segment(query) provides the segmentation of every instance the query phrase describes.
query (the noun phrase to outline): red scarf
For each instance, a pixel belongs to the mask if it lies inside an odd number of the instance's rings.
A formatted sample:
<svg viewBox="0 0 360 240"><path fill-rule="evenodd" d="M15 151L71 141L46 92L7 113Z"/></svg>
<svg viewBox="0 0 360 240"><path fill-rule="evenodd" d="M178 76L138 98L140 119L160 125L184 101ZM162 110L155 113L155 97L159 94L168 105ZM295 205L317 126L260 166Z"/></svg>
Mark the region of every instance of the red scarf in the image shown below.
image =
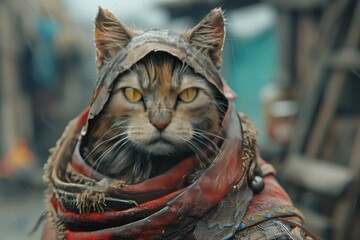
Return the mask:
<svg viewBox="0 0 360 240"><path fill-rule="evenodd" d="M238 115L229 102L226 115L223 120L226 141L222 143L220 152L209 166L194 183L188 183L188 177L193 171L197 160L192 157L185 159L164 174L134 185L128 185L113 179L109 179L87 166L81 157L77 147L81 133L86 133L87 126L102 110L109 98L112 86L116 78L151 51L165 51L192 67L195 72L201 75L219 91L226 101L223 90L226 85L219 72L207 56L201 54L180 36L170 31L148 30L134 37L129 44L101 69L90 108L69 124L52 153L46 166L44 178L48 185L48 215L59 239L207 239L229 239L255 224L276 217L298 215L290 206L293 204L271 175L265 177L265 189L253 198L253 193L248 183L252 181L256 164L257 165L255 131L250 121Z"/></svg>
<svg viewBox="0 0 360 240"><path fill-rule="evenodd" d="M292 206L290 199L278 184L272 175L265 176L265 188L261 193L254 196L248 185L247 176L249 175L250 163L244 154L244 150L240 120L236 112L229 110L224 120L224 126L232 131L226 134L227 139L221 147L221 151L209 167L196 182L189 184L186 180L196 164L194 158L190 157L184 160L164 174L134 185L124 185L116 181L102 183L103 176L89 167L79 155L76 146L79 134L86 121L88 112L86 111L70 124L49 161L45 178L49 184L50 195L49 200L50 208L49 212L58 230L58 235L63 236L67 239L186 239L192 238L199 239L225 239L232 236L238 231L274 217L285 216L301 216ZM98 204L92 200L93 192L101 196ZM77 180L69 178L67 174L75 174ZM72 158L68 157L69 150L74 153ZM85 192L89 193L84 198L80 196ZM261 161L263 168L269 167ZM80 198L84 204L79 205Z"/></svg>
<svg viewBox="0 0 360 240"><path fill-rule="evenodd" d="M52 159L48 165L48 179L53 191L50 201L53 208L53 215L65 228L66 239L104 239L115 238L136 239L173 238L182 234L188 234L189 230L202 229L197 223L208 214L210 210L225 208L217 205L223 200L232 198L243 199L242 211L233 214L233 218L240 219L245 213L246 207L252 196L252 192L248 188L240 193L240 189L247 185L246 176L247 164L243 160L241 127L239 118L236 112L229 110L224 122L232 131L227 133L227 139L221 147L221 152L215 159L211 165L196 182L189 185L186 181L187 175L191 173L195 164L195 158L190 157L184 160L164 174L134 185L121 185L112 183L101 190L105 197L102 208L109 204L114 205L120 209L107 210L100 212L89 212L89 208L81 210L74 208L74 198L78 199L82 192L87 191L98 192L97 187L90 187L85 184L69 182L65 175L74 172L86 179L91 179L98 185L103 177L88 166L75 153L73 159L66 159L69 151L76 152L74 144L87 118L87 111L71 124L56 150ZM232 226L224 229L219 229L218 232L233 233L239 226ZM215 214L210 214L211 220L216 223L216 218L224 218ZM116 198L118 203L124 200L124 204L113 204ZM89 205L93 204L88 200L84 200ZM130 204L136 201L136 205Z"/></svg>

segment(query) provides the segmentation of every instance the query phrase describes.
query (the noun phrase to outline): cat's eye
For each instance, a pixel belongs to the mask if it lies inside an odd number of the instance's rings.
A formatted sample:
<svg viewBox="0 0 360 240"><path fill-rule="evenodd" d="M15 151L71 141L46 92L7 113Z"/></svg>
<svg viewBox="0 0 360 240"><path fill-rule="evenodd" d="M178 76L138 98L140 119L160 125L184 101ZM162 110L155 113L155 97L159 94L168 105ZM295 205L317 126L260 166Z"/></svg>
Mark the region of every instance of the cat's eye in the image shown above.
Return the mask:
<svg viewBox="0 0 360 240"><path fill-rule="evenodd" d="M142 99L142 95L140 91L136 89L128 87L124 89L124 94L125 96L130 102L135 103L141 100Z"/></svg>
<svg viewBox="0 0 360 240"><path fill-rule="evenodd" d="M196 88L189 88L185 90L180 93L179 96L178 96L181 101L186 102L187 102L187 103L192 101L196 98L198 93L198 89Z"/></svg>

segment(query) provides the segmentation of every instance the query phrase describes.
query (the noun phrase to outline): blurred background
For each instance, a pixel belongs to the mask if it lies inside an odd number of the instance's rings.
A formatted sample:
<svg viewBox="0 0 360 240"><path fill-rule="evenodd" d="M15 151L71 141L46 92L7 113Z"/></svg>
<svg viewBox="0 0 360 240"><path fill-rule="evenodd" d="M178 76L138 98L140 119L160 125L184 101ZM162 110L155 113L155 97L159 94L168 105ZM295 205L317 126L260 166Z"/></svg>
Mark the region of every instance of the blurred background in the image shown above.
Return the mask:
<svg viewBox="0 0 360 240"><path fill-rule="evenodd" d="M236 102L238 110L249 115L259 129L259 142L263 158L276 166L278 179L286 188L294 201L305 214L309 230L323 239L360 239L360 179L360 1L354 0L206 0L134 0L130 1L100 0L75 1L70 0L0 0L0 232L0 239L40 239L41 228L32 235L27 235L43 211L43 195L42 168L49 154L48 149L54 146L68 122L88 106L97 75L93 37L94 19L99 5L107 8L129 27L170 29L179 30L192 27L213 8L220 6L224 9L227 21L226 41L224 46L222 74L238 95Z"/></svg>

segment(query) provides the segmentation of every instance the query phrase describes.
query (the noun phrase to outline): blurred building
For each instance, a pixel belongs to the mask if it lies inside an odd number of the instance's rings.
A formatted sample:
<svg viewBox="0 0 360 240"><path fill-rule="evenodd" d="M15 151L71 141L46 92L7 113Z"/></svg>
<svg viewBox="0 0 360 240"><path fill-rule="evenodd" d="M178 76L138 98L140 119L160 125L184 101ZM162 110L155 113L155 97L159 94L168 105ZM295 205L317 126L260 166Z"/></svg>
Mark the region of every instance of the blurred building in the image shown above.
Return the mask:
<svg viewBox="0 0 360 240"><path fill-rule="evenodd" d="M271 0L278 13L278 22L280 37L280 68L282 77L278 82L277 86L278 98L273 102L273 108L267 112L271 118L270 128L283 125L290 125L291 134L284 147L286 157L279 162L280 175L295 201L303 210L307 219L309 229L324 239L359 239L360 213L359 197L360 163L360 97L358 93L360 88L360 30L360 1L355 0L309 1L293 1ZM295 113L277 115L281 109L274 107L285 101L290 101L297 106ZM284 104L282 109L285 113L289 105Z"/></svg>
<svg viewBox="0 0 360 240"><path fill-rule="evenodd" d="M0 225L1 239L40 239L40 231L31 237L26 235L35 224L43 209L42 192L42 168L49 154L49 150L60 136L67 122L76 115L88 104L92 88L96 78L96 70L85 73L84 59L88 57L89 50L82 44L82 40L77 28L69 18L61 3L54 0L5 0L0 2L0 134Z"/></svg>
<svg viewBox="0 0 360 240"><path fill-rule="evenodd" d="M60 135L65 124L71 117L76 115L80 108L86 106L93 83L84 79L82 58L84 57L83 52L89 52L81 44L81 40L76 28L69 20L62 6L56 1L28 0L30 1L1 1L0 28L1 33L0 66L1 70L0 81L1 90L0 113L1 122L0 129L2 136L0 143L0 158L11 153L12 149L17 147L18 142L28 145L37 157L40 166L46 161L48 150ZM95 79L96 71L92 71Z"/></svg>

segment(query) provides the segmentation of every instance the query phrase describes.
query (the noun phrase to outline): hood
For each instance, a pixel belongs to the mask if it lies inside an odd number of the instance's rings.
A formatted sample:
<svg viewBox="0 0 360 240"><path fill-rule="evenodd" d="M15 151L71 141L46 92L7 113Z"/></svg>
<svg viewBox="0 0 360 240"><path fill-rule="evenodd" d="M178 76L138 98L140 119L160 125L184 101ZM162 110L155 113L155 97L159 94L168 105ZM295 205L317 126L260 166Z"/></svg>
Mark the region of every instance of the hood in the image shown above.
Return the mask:
<svg viewBox="0 0 360 240"><path fill-rule="evenodd" d="M127 46L116 54L113 58L100 68L99 76L97 82L93 95L88 116L88 120L86 125L82 132L85 136L88 127L89 121L95 118L102 110L109 99L114 82L118 79L119 75L130 69L135 64L143 58L149 53L158 51L165 52L177 58L191 67L195 73L199 74L203 77L218 90L227 105L228 105L224 92L224 86L227 86L220 74L218 70L210 59L189 43L177 33L167 30L147 30L133 37Z"/></svg>

